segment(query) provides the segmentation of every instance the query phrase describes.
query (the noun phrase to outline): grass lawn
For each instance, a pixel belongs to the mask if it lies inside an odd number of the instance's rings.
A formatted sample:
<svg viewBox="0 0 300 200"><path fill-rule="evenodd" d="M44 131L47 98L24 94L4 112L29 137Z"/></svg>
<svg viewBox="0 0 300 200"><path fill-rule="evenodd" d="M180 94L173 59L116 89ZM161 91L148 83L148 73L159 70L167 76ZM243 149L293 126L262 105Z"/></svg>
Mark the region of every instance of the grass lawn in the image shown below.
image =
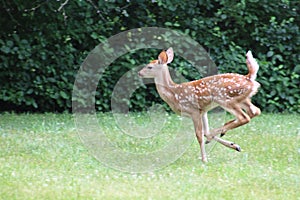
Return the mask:
<svg viewBox="0 0 300 200"><path fill-rule="evenodd" d="M243 148L241 153L226 148L219 144L213 143L208 145L209 162L203 165L199 158L200 150L195 138L184 154L173 163L157 171L144 173L134 173L122 172L105 166L91 155L78 136L72 114L0 114L0 199L125 199L273 199L290 199L300 199L299 191L300 185L300 142L300 115L293 114L264 114L254 119L248 124L232 131L228 132L224 138L235 142ZM107 137L117 143L119 147L128 151L145 152L152 148L166 145L168 137L173 137L172 133L177 123L178 118L174 115L156 117L169 118L161 134L154 139L148 138L139 138L138 142L119 131L111 115L107 114L99 114L100 126L108 133ZM141 114L136 114L141 124L148 118ZM193 127L188 127L187 131L193 131ZM132 126L127 123L128 129ZM230 115L225 117L230 119Z"/></svg>

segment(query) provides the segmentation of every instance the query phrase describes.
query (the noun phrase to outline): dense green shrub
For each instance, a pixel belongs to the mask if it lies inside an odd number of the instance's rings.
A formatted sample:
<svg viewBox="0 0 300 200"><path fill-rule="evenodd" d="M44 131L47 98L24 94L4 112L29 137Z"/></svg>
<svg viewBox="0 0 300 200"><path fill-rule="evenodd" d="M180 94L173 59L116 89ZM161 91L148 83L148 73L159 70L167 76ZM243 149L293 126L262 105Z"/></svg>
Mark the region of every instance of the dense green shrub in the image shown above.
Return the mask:
<svg viewBox="0 0 300 200"><path fill-rule="evenodd" d="M300 65L299 2L286 0L245 0L235 1L231 0L171 1L121 1L117 0L105 1L84 0L80 1L39 1L3 0L0 9L1 38L0 43L0 72L1 88L0 98L1 110L30 111L46 112L71 110L72 89L77 71L87 55L98 44L111 36L123 31L140 27L163 27L180 31L190 36L202 45L208 52L219 67L220 72L233 72L246 73L245 54L249 48L259 60L260 68L258 79L262 86L259 93L253 98L255 103L265 111L276 112L290 111L300 113ZM156 57L157 50L135 52L126 55L115 61L112 69L104 74L99 83L95 103L97 110L107 112L110 108L110 99L113 88L118 78L134 66L141 65ZM147 85L148 90L141 88L134 93L129 104L132 109L140 110L154 101L160 101L154 87ZM178 58L172 66L181 72L189 79L200 78L193 75L195 70L182 59Z"/></svg>

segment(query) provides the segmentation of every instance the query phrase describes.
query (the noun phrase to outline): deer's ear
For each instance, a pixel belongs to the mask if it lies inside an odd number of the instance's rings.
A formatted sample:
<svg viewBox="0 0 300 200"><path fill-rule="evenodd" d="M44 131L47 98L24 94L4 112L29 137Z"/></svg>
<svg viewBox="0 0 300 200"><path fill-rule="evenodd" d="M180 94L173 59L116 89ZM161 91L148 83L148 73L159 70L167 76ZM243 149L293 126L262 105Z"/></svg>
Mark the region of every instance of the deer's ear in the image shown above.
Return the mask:
<svg viewBox="0 0 300 200"><path fill-rule="evenodd" d="M158 58L159 62L159 64L166 64L168 60L168 57L165 51L163 51L159 54Z"/></svg>
<svg viewBox="0 0 300 200"><path fill-rule="evenodd" d="M166 52L168 60L167 58L167 64L172 62L174 57L174 53L172 47L170 47Z"/></svg>

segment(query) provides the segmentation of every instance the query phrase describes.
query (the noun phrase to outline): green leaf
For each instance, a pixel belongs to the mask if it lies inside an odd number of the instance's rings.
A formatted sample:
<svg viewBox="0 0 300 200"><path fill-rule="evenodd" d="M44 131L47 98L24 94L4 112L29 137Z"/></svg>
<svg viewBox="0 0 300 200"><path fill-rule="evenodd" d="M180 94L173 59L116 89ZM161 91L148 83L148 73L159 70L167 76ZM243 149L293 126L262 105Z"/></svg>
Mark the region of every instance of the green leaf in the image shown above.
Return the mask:
<svg viewBox="0 0 300 200"><path fill-rule="evenodd" d="M268 51L267 53L267 57L272 57L274 54L274 52L272 51Z"/></svg>
<svg viewBox="0 0 300 200"><path fill-rule="evenodd" d="M59 92L61 97L64 99L68 99L68 95L63 91L61 91Z"/></svg>

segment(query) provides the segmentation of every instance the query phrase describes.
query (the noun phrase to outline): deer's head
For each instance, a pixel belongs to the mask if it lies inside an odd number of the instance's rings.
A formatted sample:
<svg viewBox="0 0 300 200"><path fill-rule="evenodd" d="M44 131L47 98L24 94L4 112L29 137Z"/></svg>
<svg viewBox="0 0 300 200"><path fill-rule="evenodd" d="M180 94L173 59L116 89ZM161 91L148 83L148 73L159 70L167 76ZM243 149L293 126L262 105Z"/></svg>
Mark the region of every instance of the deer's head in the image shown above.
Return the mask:
<svg viewBox="0 0 300 200"><path fill-rule="evenodd" d="M154 78L161 74L163 69L166 68L167 68L167 64L171 63L174 57L173 49L171 48L170 48L166 51L163 50L159 55L157 60L154 60L152 61L148 64L141 70L138 73L140 77L145 78Z"/></svg>

